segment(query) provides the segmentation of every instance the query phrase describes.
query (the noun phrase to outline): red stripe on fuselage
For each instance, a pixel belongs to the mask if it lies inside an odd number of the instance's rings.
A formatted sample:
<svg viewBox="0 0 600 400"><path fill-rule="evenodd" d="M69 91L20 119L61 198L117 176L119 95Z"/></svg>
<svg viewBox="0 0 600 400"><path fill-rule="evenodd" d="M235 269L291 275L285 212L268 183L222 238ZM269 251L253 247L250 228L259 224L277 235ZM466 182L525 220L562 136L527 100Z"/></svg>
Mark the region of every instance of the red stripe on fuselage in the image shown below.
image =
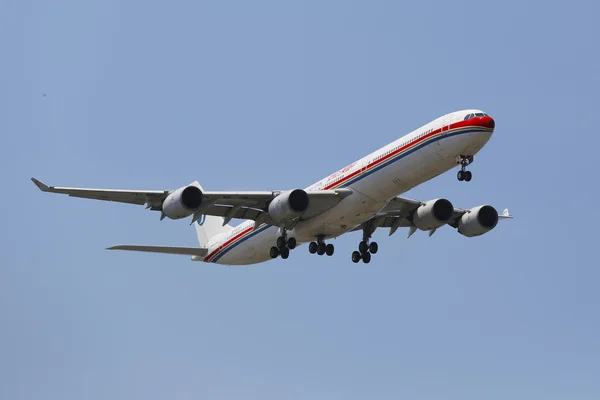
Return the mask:
<svg viewBox="0 0 600 400"><path fill-rule="evenodd" d="M480 117L467 120L459 121L449 126L437 129L414 141L409 143L406 145L401 147L387 155L369 164L365 167L359 169L335 182L332 183L323 188L323 190L328 190L340 185L361 173L367 170L392 158L401 152L438 134L441 133L460 128L473 127L483 127L489 129L487 125L488 121L483 119L486 117Z"/></svg>
<svg viewBox="0 0 600 400"><path fill-rule="evenodd" d="M469 120L459 121L448 126L437 129L401 147L387 155L367 165L366 169L360 168L352 173L333 183L323 188L323 190L328 190L337 186L347 181L361 173L393 157L411 147L441 133L449 132L451 130L470 127L480 127L490 129L488 125L490 117L477 117ZM238 239L252 231L254 227L249 227L225 242L216 249L203 260L208 263L213 258L220 252Z"/></svg>
<svg viewBox="0 0 600 400"><path fill-rule="evenodd" d="M254 227L251 227L244 230L227 241L221 245L210 254L204 259L205 262L209 262L211 258L212 258L219 252L223 249L225 248L231 243L247 233L251 232L252 231Z"/></svg>

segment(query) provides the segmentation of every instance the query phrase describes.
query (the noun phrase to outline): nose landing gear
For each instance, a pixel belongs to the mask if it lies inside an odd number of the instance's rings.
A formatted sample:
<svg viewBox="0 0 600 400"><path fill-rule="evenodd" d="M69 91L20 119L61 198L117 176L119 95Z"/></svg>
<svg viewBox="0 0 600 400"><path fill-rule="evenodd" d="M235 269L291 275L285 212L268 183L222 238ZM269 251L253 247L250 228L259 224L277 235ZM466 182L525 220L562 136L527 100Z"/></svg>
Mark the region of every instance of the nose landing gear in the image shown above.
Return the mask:
<svg viewBox="0 0 600 400"><path fill-rule="evenodd" d="M460 155L462 156L457 157L457 164L458 162L461 166L461 170L457 172L457 177L459 181L464 181L468 182L471 181L472 177L472 173L471 172L466 170L466 167L472 163L473 163L474 157L472 156L466 156Z"/></svg>

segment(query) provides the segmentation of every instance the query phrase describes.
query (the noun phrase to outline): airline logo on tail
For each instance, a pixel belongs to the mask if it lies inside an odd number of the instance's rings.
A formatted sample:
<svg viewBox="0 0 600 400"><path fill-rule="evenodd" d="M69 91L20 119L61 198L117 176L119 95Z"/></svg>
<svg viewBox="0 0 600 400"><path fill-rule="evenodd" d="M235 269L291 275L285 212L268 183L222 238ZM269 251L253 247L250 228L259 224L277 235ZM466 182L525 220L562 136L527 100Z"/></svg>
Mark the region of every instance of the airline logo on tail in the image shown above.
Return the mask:
<svg viewBox="0 0 600 400"><path fill-rule="evenodd" d="M205 224L206 219L206 215L202 215L197 221L197 223L199 226L203 226L204 222Z"/></svg>

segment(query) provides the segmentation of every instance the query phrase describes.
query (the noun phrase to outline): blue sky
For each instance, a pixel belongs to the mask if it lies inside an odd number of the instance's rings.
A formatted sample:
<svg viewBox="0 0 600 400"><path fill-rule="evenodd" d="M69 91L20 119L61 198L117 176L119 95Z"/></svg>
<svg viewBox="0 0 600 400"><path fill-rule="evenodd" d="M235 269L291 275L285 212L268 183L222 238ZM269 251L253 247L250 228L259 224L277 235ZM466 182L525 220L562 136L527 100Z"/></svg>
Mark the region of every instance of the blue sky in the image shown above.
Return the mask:
<svg viewBox="0 0 600 400"><path fill-rule="evenodd" d="M597 2L441 2L328 1L290 2L219 2L71 1L0 3L0 47L3 51L0 96L2 246L0 256L0 399L77 399L318 398L439 399L597 399L600 395L599 263L596 256L598 216L597 136L600 57ZM407 193L412 197L428 199L444 196L461 208L485 204L509 208L516 218L481 238L467 239L446 227L433 236L375 233L381 249L369 265L351 263L350 256L361 237L356 232L337 239L333 258L310 256L305 246L295 250L287 261L279 260L243 269L193 263L184 257L106 252L103 248L116 244L197 245L189 221L159 221L158 214L136 207L41 194L28 179L33 175L53 185L141 189L171 189L198 179L207 190L284 189L306 186L442 114L464 108L481 108L496 118L496 134L472 164L473 182L458 183L454 170Z"/></svg>

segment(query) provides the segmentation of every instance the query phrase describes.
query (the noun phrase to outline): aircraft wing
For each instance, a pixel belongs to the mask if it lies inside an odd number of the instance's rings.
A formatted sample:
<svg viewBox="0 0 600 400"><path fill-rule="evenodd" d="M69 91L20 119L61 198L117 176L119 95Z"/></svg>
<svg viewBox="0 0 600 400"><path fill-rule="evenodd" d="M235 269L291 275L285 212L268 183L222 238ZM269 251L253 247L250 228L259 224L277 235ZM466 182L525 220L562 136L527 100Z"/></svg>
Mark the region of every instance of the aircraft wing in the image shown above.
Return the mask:
<svg viewBox="0 0 600 400"><path fill-rule="evenodd" d="M144 252L159 253L168 254L187 255L194 256L205 257L207 253L207 248L178 247L156 246L126 245L118 245L111 247L107 248L107 250L122 250Z"/></svg>
<svg viewBox="0 0 600 400"><path fill-rule="evenodd" d="M421 201L402 197L397 197L392 199L389 203L372 218L368 221L358 226L353 230L363 230L365 227L372 232L378 228L390 228L390 237L399 227L407 227L414 228L412 221L413 212L419 207L425 203ZM458 228L458 222L462 216L471 210L459 208L454 208L453 214L450 220L447 224L455 228ZM513 219L508 210L509 209L505 209L502 214L498 215L498 219ZM433 234L434 231L430 231L430 235ZM413 228L410 232L414 232Z"/></svg>
<svg viewBox="0 0 600 400"><path fill-rule="evenodd" d="M30 178L33 182L41 191L62 194L66 194L72 197L78 197L83 198L118 202L141 205L149 203L162 202L168 196L169 191L128 190L97 189L79 188L61 187L49 186L34 178Z"/></svg>
<svg viewBox="0 0 600 400"><path fill-rule="evenodd" d="M223 216L227 222L233 218L246 219L268 224L277 225L268 214L268 204L283 191L202 191L203 199L201 206L193 213L192 224L203 215ZM34 178L30 178L41 191L46 192L64 194L74 197L117 202L140 205L144 205L151 210L162 211L162 204L173 190L123 190L80 188L49 186ZM352 193L352 189L336 189L334 190L308 191L309 203L308 208L300 219L307 219L318 215L324 212ZM199 186L197 181L190 185Z"/></svg>

